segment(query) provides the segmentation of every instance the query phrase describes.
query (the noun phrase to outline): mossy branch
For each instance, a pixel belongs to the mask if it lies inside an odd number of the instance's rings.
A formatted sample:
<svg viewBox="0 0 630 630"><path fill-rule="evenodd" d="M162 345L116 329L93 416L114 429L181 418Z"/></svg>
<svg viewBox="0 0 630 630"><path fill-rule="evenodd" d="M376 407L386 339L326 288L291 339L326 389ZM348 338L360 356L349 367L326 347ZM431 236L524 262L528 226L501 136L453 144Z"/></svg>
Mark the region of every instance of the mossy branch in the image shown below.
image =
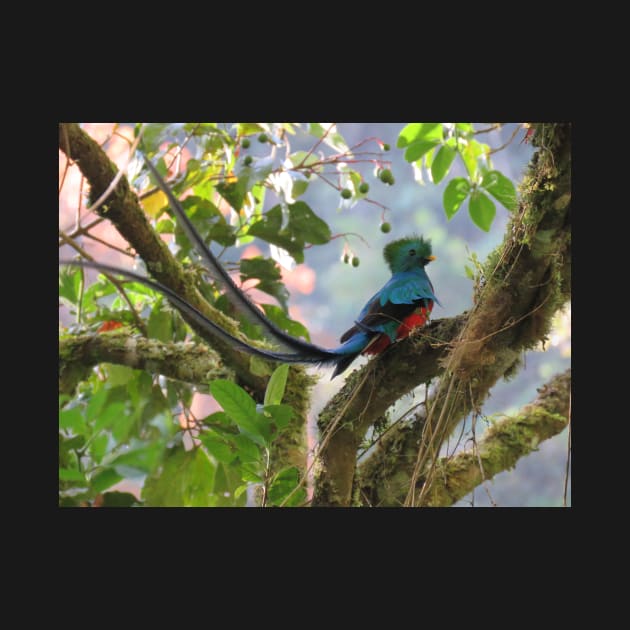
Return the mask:
<svg viewBox="0 0 630 630"><path fill-rule="evenodd" d="M553 378L539 390L539 395L534 402L525 406L516 416L507 416L496 422L485 432L475 451L469 450L460 453L453 457L438 460L433 481L428 492L421 505L434 507L451 505L468 494L481 483L501 472L512 468L519 459L536 449L539 443L560 433L568 425L570 404L571 370L567 371ZM379 444L373 456L360 467L360 501L364 506L400 506L409 487L410 471L416 460L418 445L422 439L423 422L417 421L401 426L387 434ZM421 478L418 486L425 481Z"/></svg>
<svg viewBox="0 0 630 630"><path fill-rule="evenodd" d="M205 345L177 343L164 343L154 339L146 339L128 332L113 331L108 333L71 336L60 339L59 344L60 377L60 391L73 395L77 380L72 376L82 374L88 369L100 363L105 362L123 365L136 369L142 369L195 385L201 391L206 391L208 382L217 378L234 379L234 373L224 365L219 355Z"/></svg>
<svg viewBox="0 0 630 630"><path fill-rule="evenodd" d="M571 370L556 376L539 390L539 395L534 402L522 408L517 415L505 417L492 424L479 442L476 451L467 450L451 458L442 458L438 463L438 471L423 504L429 507L447 507L464 497L485 480L489 480L500 472L511 469L520 458L537 449L540 443L560 433L567 427L569 420L571 381Z"/></svg>

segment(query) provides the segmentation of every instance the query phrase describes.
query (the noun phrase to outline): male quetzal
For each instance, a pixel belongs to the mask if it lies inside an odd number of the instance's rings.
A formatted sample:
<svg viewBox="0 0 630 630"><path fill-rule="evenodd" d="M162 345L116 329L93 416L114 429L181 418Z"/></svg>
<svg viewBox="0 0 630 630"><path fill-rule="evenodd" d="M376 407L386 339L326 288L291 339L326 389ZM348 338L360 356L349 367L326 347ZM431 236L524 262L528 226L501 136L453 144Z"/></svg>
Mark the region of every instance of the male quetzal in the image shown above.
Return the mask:
<svg viewBox="0 0 630 630"><path fill-rule="evenodd" d="M275 351L258 348L232 335L206 317L194 307L165 285L125 269L92 261L59 261L63 264L84 267L121 275L146 285L166 295L173 305L202 328L226 341L241 351L267 359L291 363L308 363L335 366L332 378L344 371L359 354L378 354L396 340L406 337L415 328L424 325L435 303L439 303L424 267L435 258L432 254L430 241L416 236L393 241L384 248L384 256L393 276L364 306L353 326L341 336L341 346L331 349L326 349L296 338L281 330L263 314L237 286L203 241L180 204L152 164L145 158L146 164L166 196L182 228L204 261L209 271L225 288L234 305L255 324L260 325L265 336L274 340L284 351Z"/></svg>

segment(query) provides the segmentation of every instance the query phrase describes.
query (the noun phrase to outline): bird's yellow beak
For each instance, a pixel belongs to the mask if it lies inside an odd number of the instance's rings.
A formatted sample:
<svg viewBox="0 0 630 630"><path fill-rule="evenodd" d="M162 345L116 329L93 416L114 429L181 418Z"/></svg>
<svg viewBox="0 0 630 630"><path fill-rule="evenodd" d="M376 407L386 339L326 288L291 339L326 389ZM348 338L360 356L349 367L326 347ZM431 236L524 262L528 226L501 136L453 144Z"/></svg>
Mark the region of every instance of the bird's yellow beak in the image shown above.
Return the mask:
<svg viewBox="0 0 630 630"><path fill-rule="evenodd" d="M433 255L426 258L428 259L426 260L431 261L435 261L437 259L436 256Z"/></svg>

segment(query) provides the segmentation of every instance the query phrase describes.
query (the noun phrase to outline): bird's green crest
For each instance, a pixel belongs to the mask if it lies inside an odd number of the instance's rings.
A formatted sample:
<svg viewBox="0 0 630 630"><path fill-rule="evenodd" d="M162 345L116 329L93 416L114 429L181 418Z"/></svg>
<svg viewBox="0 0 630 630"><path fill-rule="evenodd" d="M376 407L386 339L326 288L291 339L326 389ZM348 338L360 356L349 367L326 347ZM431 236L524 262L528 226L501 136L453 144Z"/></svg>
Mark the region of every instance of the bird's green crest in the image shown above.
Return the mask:
<svg viewBox="0 0 630 630"><path fill-rule="evenodd" d="M413 236L394 241L385 246L383 253L385 259L392 273L409 270L418 266L423 267L433 259L432 254L431 241L420 236Z"/></svg>

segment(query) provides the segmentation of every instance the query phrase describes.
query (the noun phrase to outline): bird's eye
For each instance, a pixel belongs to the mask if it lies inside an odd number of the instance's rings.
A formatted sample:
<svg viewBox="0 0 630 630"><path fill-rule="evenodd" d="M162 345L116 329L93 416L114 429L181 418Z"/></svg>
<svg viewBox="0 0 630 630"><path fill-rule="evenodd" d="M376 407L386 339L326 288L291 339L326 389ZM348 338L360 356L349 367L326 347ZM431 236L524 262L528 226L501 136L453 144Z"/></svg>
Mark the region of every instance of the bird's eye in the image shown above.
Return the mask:
<svg viewBox="0 0 630 630"><path fill-rule="evenodd" d="M416 255L416 251L413 249L408 251L410 256L414 256Z"/></svg>

